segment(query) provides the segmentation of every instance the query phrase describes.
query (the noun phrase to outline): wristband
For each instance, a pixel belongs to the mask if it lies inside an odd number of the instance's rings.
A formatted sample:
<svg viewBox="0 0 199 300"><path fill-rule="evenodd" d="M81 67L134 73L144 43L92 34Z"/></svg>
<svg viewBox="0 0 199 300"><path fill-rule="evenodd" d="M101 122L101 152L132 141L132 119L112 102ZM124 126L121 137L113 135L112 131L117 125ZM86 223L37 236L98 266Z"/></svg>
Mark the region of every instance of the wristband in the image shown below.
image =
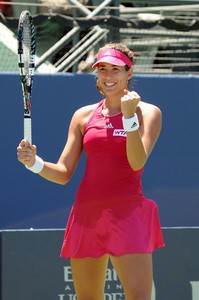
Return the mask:
<svg viewBox="0 0 199 300"><path fill-rule="evenodd" d="M29 167L26 165L25 167L29 170L35 173L40 173L42 170L44 166L44 162L43 159L36 155L36 159L34 164L32 165L34 166Z"/></svg>
<svg viewBox="0 0 199 300"><path fill-rule="evenodd" d="M139 123L138 118L136 113L132 116L134 117L126 118L123 116L122 118L124 130L127 132L130 132L135 131L139 129Z"/></svg>

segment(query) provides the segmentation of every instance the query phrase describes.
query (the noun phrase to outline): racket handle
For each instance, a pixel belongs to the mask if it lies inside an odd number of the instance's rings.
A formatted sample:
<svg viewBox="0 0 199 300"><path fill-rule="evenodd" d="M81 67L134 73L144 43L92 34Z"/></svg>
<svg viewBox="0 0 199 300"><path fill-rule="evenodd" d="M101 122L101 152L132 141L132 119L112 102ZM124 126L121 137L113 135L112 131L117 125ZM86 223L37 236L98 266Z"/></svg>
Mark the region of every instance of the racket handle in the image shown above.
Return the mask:
<svg viewBox="0 0 199 300"><path fill-rule="evenodd" d="M31 126L32 128L31 123L31 118L24 118L24 137L31 145L32 143L32 133Z"/></svg>

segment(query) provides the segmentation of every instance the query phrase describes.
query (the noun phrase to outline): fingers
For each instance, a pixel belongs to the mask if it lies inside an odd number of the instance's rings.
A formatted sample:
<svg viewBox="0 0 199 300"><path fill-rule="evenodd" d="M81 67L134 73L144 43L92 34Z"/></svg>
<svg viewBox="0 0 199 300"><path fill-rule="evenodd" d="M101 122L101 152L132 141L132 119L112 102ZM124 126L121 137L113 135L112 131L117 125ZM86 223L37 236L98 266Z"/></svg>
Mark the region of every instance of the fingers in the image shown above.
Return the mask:
<svg viewBox="0 0 199 300"><path fill-rule="evenodd" d="M35 160L36 152L36 146L34 145L30 145L30 143L24 139L20 142L20 143L18 147L17 148L17 156L19 161L25 165L29 166L30 167L34 164Z"/></svg>
<svg viewBox="0 0 199 300"><path fill-rule="evenodd" d="M30 145L30 143L25 139L24 139L20 142L19 146L22 147L29 147Z"/></svg>
<svg viewBox="0 0 199 300"><path fill-rule="evenodd" d="M139 94L134 91L131 92L127 90L124 90L124 95L121 99L121 109L124 116L124 117L128 118L133 116L135 112L136 108L138 104L141 99L139 95Z"/></svg>
<svg viewBox="0 0 199 300"><path fill-rule="evenodd" d="M134 98L138 98L140 102L141 98L140 95L136 92L135 91L131 91L130 93L129 91L130 96L132 96Z"/></svg>
<svg viewBox="0 0 199 300"><path fill-rule="evenodd" d="M121 98L124 98L124 100L129 100L130 99L134 100L135 99L139 99L140 102L141 99L138 93L134 91L131 91L131 92L125 89L124 90L124 96Z"/></svg>

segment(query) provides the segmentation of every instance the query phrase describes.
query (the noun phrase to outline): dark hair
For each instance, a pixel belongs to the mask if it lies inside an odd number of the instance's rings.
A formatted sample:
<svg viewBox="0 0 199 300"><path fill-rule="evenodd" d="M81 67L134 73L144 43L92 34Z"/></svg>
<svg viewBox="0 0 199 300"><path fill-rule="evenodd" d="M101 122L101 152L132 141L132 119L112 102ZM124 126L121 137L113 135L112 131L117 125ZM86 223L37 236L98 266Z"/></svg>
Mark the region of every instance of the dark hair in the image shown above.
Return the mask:
<svg viewBox="0 0 199 300"><path fill-rule="evenodd" d="M106 45L99 49L99 51L106 49L114 49L119 51L126 55L131 61L132 63L133 64L135 60L135 56L133 51L128 48L125 44L119 43L109 42L111 43L106 44ZM126 64L126 70L129 70L129 68Z"/></svg>

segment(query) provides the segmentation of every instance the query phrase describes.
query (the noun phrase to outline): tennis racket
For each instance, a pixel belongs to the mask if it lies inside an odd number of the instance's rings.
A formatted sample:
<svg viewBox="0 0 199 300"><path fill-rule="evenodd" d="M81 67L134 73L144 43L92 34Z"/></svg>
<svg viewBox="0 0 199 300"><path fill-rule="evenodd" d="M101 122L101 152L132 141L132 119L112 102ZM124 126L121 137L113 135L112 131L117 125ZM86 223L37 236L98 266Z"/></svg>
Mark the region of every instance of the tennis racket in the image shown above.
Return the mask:
<svg viewBox="0 0 199 300"><path fill-rule="evenodd" d="M32 17L29 11L26 10L22 11L19 19L18 28L18 63L21 83L23 96L24 110L24 138L32 145L32 133L31 112L31 102L32 90L33 80L35 65L35 53L36 49L35 44L35 30Z"/></svg>

